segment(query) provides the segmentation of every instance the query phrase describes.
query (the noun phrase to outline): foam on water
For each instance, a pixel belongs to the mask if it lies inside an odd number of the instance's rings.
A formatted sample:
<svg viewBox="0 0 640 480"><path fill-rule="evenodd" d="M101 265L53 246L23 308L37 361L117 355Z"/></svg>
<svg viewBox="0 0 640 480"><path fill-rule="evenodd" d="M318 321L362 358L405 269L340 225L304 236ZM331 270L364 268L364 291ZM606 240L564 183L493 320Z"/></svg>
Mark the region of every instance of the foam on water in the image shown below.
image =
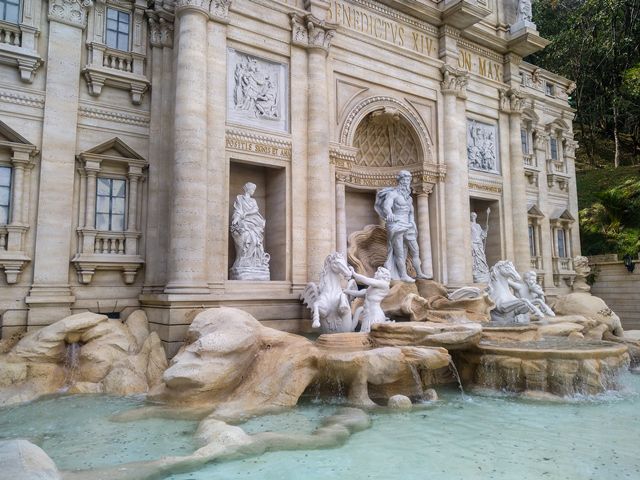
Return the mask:
<svg viewBox="0 0 640 480"><path fill-rule="evenodd" d="M459 479L530 480L640 479L640 458L637 454L637 442L640 429L640 375L624 375L623 390L586 398L578 397L557 402L530 401L508 397L467 395L463 399L455 388L439 390L441 400L428 407L394 414L384 409L371 411L372 425L370 429L354 434L345 445L334 449L272 452L242 460L210 464L197 471L169 476L169 480L255 479L316 480L330 478L455 480ZM111 415L142 406L143 399L97 396L69 396L51 398L16 407L0 409L0 438L27 438L43 448L62 469L83 469L158 458L164 455L186 455L198 448L192 441L197 422L157 419L120 423L109 421ZM312 432L337 406L310 402L280 414L257 417L241 425L249 434L264 431Z"/></svg>

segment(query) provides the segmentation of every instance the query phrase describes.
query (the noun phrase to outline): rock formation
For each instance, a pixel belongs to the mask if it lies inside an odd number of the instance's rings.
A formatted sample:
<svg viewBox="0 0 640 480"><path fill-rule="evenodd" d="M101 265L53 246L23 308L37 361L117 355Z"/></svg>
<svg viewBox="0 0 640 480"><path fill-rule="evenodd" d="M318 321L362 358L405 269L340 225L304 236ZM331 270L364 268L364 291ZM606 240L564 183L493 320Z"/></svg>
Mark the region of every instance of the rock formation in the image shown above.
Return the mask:
<svg viewBox="0 0 640 480"><path fill-rule="evenodd" d="M149 333L147 317L141 310L129 315L126 323L109 319L105 316L89 312L72 315L39 330L28 333L4 354L0 355L0 405L29 401L42 395L65 391L72 393L105 393L123 395L147 392L149 388L158 384L167 365L165 353L157 333Z"/></svg>

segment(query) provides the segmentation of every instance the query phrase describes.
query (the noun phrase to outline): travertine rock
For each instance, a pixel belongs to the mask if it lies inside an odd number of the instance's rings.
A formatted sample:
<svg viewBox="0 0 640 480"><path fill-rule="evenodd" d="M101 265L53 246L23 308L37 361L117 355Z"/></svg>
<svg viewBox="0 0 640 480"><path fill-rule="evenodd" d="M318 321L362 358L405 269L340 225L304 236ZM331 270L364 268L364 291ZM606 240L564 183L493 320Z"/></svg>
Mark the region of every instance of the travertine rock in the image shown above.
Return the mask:
<svg viewBox="0 0 640 480"><path fill-rule="evenodd" d="M482 337L482 326L476 323L456 324L435 324L428 322L400 322L374 325L370 337L373 344L377 346L405 346L410 345L419 346L443 347L449 350L464 350L477 345Z"/></svg>
<svg viewBox="0 0 640 480"><path fill-rule="evenodd" d="M381 396L387 397L385 388L400 388L393 392L415 394L416 389L414 372L426 372L447 367L451 358L445 349L409 346L374 348L366 334L350 333L323 335L316 344L303 337L264 327L247 312L231 308L220 308L203 311L192 322L187 337L188 344L174 358L163 376L164 384L151 395L152 400L172 404L208 405L216 418L235 419L294 405L307 387L316 381L323 390L338 379L347 389L349 403L356 405L374 405L369 396L369 386L374 387Z"/></svg>
<svg viewBox="0 0 640 480"><path fill-rule="evenodd" d="M388 401L387 406L390 408L401 410L410 410L413 406L410 398L404 395L395 395L390 397Z"/></svg>
<svg viewBox="0 0 640 480"><path fill-rule="evenodd" d="M14 440L0 440L0 475L2 478L15 480L59 480L62 478L52 460L42 449L28 441L23 439L16 439Z"/></svg>
<svg viewBox="0 0 640 480"><path fill-rule="evenodd" d="M41 329L27 334L6 355L0 355L0 405L15 403L31 400L41 395L54 393L62 390L74 393L106 393L126 395L146 392L161 381L161 372L165 370L167 364L164 351L156 333L149 333L145 312L134 312L126 325L103 315L86 312L65 318Z"/></svg>
<svg viewBox="0 0 640 480"><path fill-rule="evenodd" d="M558 297L553 303L552 307L555 312L560 315L581 315L589 319L595 320L597 323L607 325L608 330L616 336L623 337L624 333L620 319L605 303L602 299L584 291L582 292L575 292Z"/></svg>

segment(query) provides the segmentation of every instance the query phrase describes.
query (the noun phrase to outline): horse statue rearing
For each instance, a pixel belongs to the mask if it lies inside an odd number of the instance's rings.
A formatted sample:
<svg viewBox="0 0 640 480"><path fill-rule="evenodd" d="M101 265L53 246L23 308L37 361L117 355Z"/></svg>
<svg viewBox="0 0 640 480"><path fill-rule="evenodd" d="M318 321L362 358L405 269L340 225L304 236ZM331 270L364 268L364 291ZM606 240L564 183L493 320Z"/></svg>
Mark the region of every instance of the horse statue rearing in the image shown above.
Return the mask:
<svg viewBox="0 0 640 480"><path fill-rule="evenodd" d="M523 282L511 261L503 260L496 263L491 269L489 286L490 296L496 304L495 308L491 312L491 317L493 321L518 323L528 323L530 314L535 318L540 319L544 319L544 314L530 300L518 298L513 294L511 288L515 288Z"/></svg>
<svg viewBox="0 0 640 480"><path fill-rule="evenodd" d="M351 332L355 330L356 325L353 320L348 296L342 291L341 278L351 279L351 272L343 256L339 252L334 252L325 259L323 271L321 272L319 286L310 281L301 295L301 299L313 313L313 328L321 327L322 333L336 333ZM358 289L354 281L350 280L347 288Z"/></svg>

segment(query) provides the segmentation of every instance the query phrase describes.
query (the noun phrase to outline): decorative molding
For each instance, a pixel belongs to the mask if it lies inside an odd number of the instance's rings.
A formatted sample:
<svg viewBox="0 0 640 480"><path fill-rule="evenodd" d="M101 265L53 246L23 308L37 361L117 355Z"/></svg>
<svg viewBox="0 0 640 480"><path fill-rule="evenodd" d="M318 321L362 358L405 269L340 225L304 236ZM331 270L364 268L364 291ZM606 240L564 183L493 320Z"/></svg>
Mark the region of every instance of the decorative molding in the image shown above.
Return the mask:
<svg viewBox="0 0 640 480"><path fill-rule="evenodd" d="M254 153L262 155L273 156L287 159L291 159L292 145L291 141L267 135L252 133L236 129L226 129L226 148L230 150Z"/></svg>
<svg viewBox="0 0 640 480"><path fill-rule="evenodd" d="M55 21L83 29L86 27L88 9L93 6L93 0L50 0L48 17L50 21Z"/></svg>
<svg viewBox="0 0 640 480"><path fill-rule="evenodd" d="M390 8L378 2L372 2L365 0L349 0L349 2L363 7L368 10L375 12L392 19L401 22L433 35L438 35L439 29L425 22L418 20L413 17L404 14L396 10Z"/></svg>
<svg viewBox="0 0 640 480"><path fill-rule="evenodd" d="M291 14L292 38L292 43L304 48L321 50L328 53L336 29L338 25L320 20L309 13L303 17L297 14Z"/></svg>
<svg viewBox="0 0 640 480"><path fill-rule="evenodd" d="M499 97L499 105L502 112L514 114L521 114L525 106L526 97L518 90L514 89L498 89Z"/></svg>
<svg viewBox="0 0 640 480"><path fill-rule="evenodd" d="M209 15L211 20L217 21L223 23L229 23L229 9L233 0L211 0L209 8Z"/></svg>
<svg viewBox="0 0 640 480"><path fill-rule="evenodd" d="M144 127L148 127L150 123L150 117L147 115L141 115L125 112L112 110L85 105L79 105L79 115L83 117L112 121L118 123L122 123Z"/></svg>
<svg viewBox="0 0 640 480"><path fill-rule="evenodd" d="M194 10L209 15L210 4L211 0L175 0L174 7L176 15L180 14L188 10Z"/></svg>
<svg viewBox="0 0 640 480"><path fill-rule="evenodd" d="M0 90L0 102L2 102L43 109L45 104L45 99L44 95L35 95L24 93L20 93L12 92L5 90Z"/></svg>
<svg viewBox="0 0 640 480"><path fill-rule="evenodd" d="M466 89L469 78L469 73L465 71L452 67L446 64L441 67L443 78L441 85L441 90L444 95L452 94L462 99L466 99Z"/></svg>
<svg viewBox="0 0 640 480"><path fill-rule="evenodd" d="M350 186L359 187L364 187L377 189L390 186L395 186L397 183L397 169L377 170L358 168L357 167L348 172L344 171L336 172L339 177L340 182ZM442 165L431 164L418 169L409 169L412 174L412 188L418 191L418 193L428 193L432 191L433 185L443 180L446 174L446 168Z"/></svg>

